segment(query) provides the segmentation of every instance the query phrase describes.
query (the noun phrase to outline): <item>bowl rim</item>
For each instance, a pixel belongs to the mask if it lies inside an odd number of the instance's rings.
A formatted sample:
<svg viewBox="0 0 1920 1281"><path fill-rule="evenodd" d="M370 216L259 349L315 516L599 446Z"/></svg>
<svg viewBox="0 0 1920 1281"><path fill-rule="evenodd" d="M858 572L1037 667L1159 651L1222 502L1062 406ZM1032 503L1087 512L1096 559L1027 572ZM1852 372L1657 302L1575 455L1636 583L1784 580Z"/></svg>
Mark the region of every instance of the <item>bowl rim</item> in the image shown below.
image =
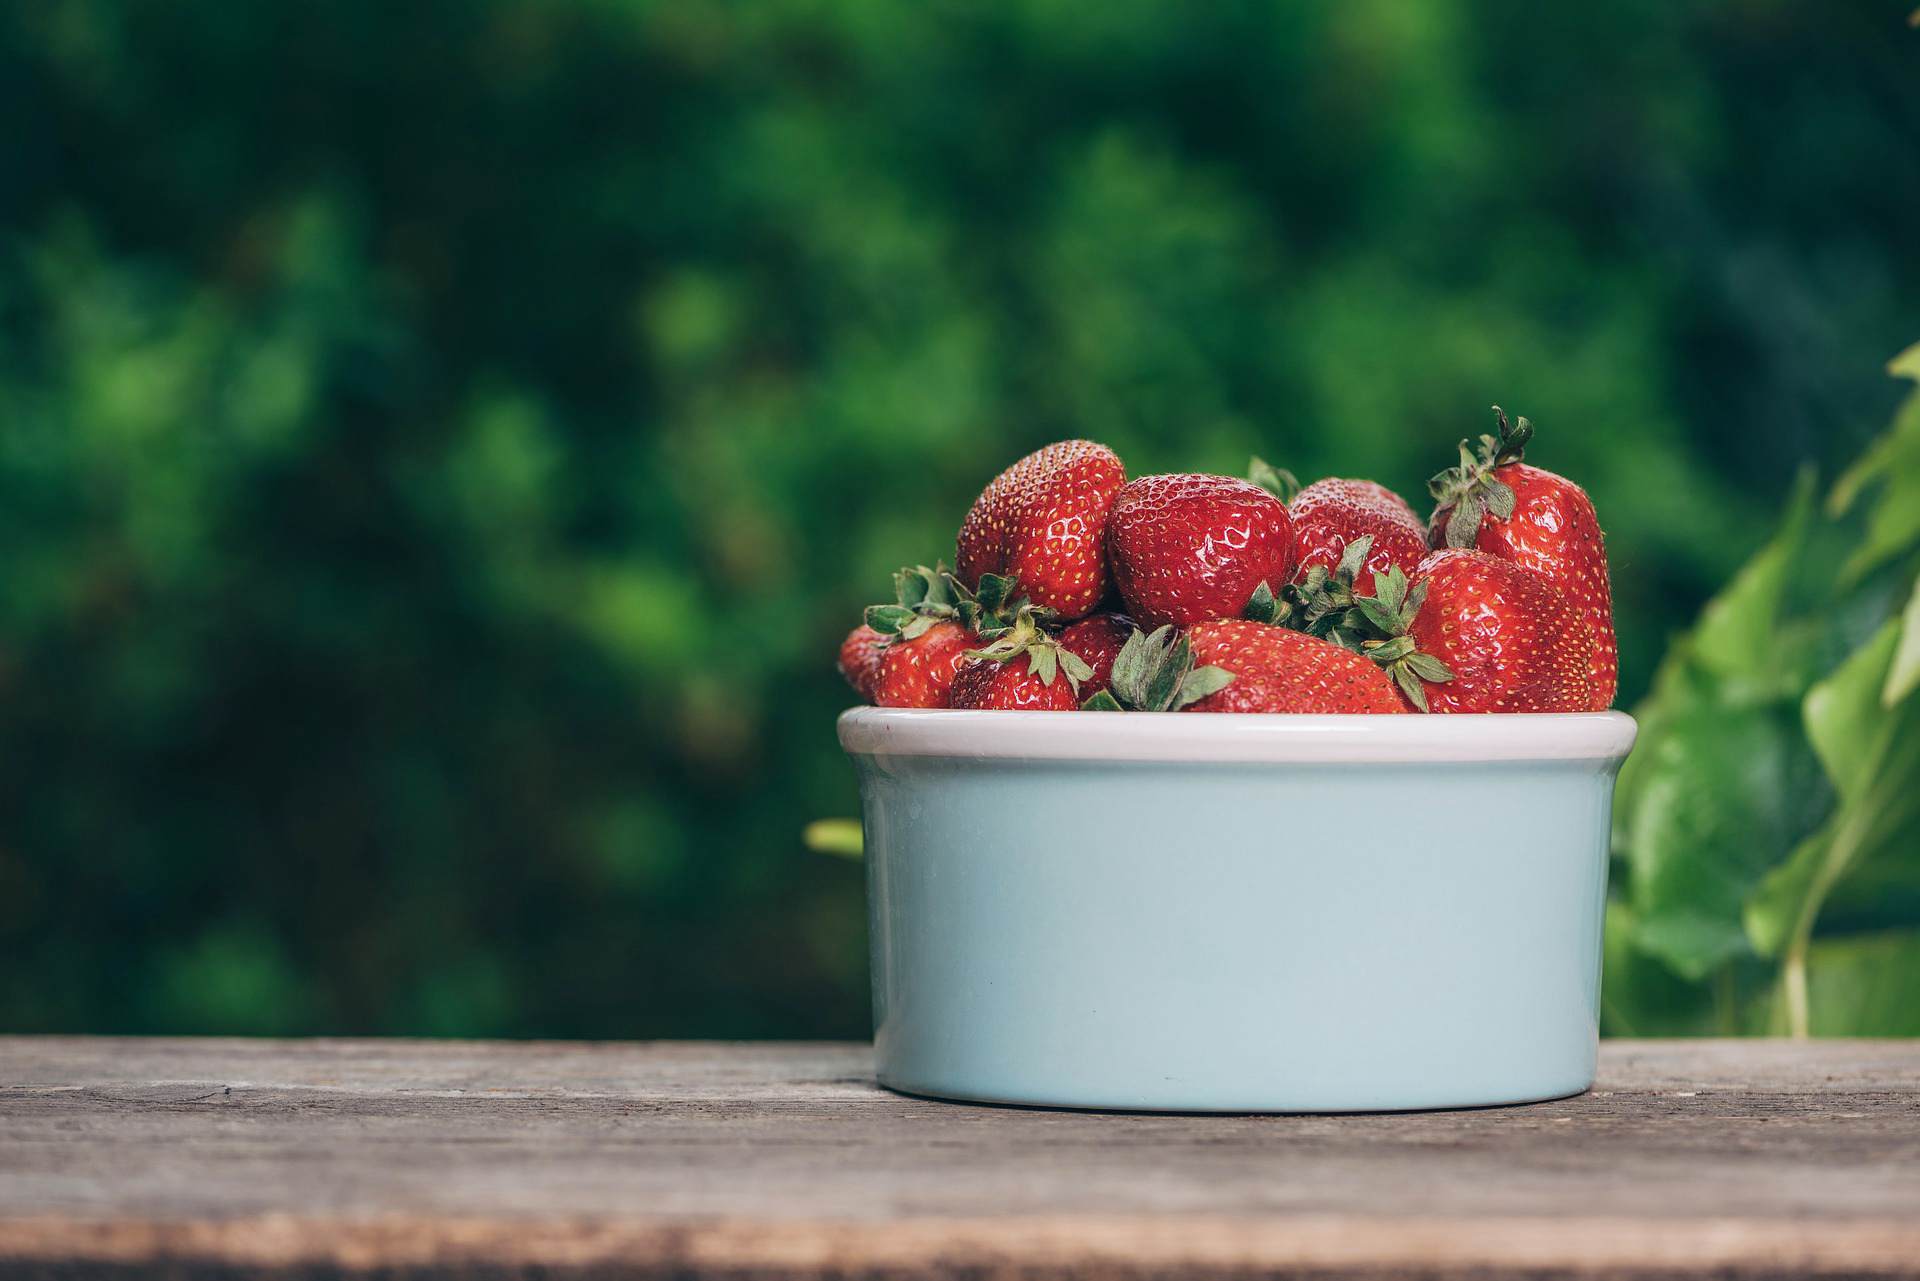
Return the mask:
<svg viewBox="0 0 1920 1281"><path fill-rule="evenodd" d="M862 707L845 710L836 721L840 744L851 755L1054 761L1179 763L1439 763L1559 761L1621 762L1631 750L1638 730L1635 720L1624 712L1440 715L1309 715L1152 713L1092 714Z"/></svg>

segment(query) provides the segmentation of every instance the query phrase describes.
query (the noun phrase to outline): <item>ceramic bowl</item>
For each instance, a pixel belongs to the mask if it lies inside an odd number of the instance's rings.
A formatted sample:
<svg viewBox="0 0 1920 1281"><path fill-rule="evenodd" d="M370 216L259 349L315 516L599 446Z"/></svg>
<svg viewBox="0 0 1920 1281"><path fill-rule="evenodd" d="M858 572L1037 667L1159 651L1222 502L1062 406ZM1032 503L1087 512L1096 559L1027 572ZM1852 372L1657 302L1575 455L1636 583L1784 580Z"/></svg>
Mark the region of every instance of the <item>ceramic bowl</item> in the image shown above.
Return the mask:
<svg viewBox="0 0 1920 1281"><path fill-rule="evenodd" d="M1626 714L1332 716L1022 713L856 708L839 718L839 738L859 771L866 842L878 1078L896 1090L955 1099L1086 1108L1197 1111L1354 1111L1478 1106L1565 1097L1590 1086L1596 1058L1599 974L1613 784L1637 729Z"/></svg>

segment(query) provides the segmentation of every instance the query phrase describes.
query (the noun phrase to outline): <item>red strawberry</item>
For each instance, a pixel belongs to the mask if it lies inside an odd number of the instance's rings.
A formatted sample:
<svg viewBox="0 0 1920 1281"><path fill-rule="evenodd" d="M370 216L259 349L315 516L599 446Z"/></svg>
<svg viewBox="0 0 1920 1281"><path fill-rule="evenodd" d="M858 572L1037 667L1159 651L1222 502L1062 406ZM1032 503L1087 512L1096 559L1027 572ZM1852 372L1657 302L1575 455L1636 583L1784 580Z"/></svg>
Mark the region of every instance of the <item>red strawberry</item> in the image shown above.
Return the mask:
<svg viewBox="0 0 1920 1281"><path fill-rule="evenodd" d="M986 708L1004 710L1077 710L1086 693L1082 685L1095 675L1091 664L1041 628L1035 610L1022 606L1010 625L993 624L986 633L991 638L986 645L968 654L955 679L952 706L959 708ZM1090 644L1093 632L1080 637L1082 644Z"/></svg>
<svg viewBox="0 0 1920 1281"><path fill-rule="evenodd" d="M841 674L860 697L871 704L875 698L875 687L885 650L892 639L864 623L848 633L839 650L837 666Z"/></svg>
<svg viewBox="0 0 1920 1281"><path fill-rule="evenodd" d="M1069 680L1057 673L1052 681L1044 681L1033 669L1031 656L1023 654L1005 662L985 657L972 657L961 666L953 682L951 706L957 709L982 709L1028 711L1073 711L1079 708L1081 700Z"/></svg>
<svg viewBox="0 0 1920 1281"><path fill-rule="evenodd" d="M1418 648L1450 668L1454 679L1425 684L1425 696L1433 712L1567 712L1593 709L1593 635L1588 625L1549 580L1517 563L1478 551L1451 549L1433 552L1418 567L1414 590L1426 592L1406 630Z"/></svg>
<svg viewBox="0 0 1920 1281"><path fill-rule="evenodd" d="M1589 710L1603 710L1612 704L1617 687L1618 659L1604 540L1592 502L1573 481L1519 461L1534 429L1524 416L1511 423L1496 405L1499 435L1483 435L1477 455L1462 441L1460 464L1433 477L1430 487L1439 504L1432 517L1430 533L1433 547L1475 548L1538 573L1560 592L1593 633Z"/></svg>
<svg viewBox="0 0 1920 1281"><path fill-rule="evenodd" d="M1391 678L1372 661L1334 643L1299 632L1249 620L1231 619L1194 625L1188 633L1195 661L1211 664L1234 674L1231 682L1185 709L1197 712L1346 714L1351 713L1399 714L1405 710Z"/></svg>
<svg viewBox="0 0 1920 1281"><path fill-rule="evenodd" d="M1217 475L1177 474L1143 477L1126 485L1114 502L1108 528L1108 552L1114 579L1131 616L1148 629L1171 623L1180 626L1239 615L1260 585L1283 586L1293 575L1295 549L1291 518L1283 502L1252 482Z"/></svg>
<svg viewBox="0 0 1920 1281"><path fill-rule="evenodd" d="M910 637L903 635L886 646L875 683L873 702L882 707L940 708L949 706L953 677L978 639L961 624L943 619Z"/></svg>
<svg viewBox="0 0 1920 1281"><path fill-rule="evenodd" d="M1104 613L1090 616L1065 628L1057 637L1061 646L1078 656L1091 668L1092 674L1080 682L1080 692L1083 697L1107 688L1110 682L1115 659L1136 630L1132 620L1120 614Z"/></svg>
<svg viewBox="0 0 1920 1281"><path fill-rule="evenodd" d="M1289 508L1294 523L1299 573L1320 565L1330 572L1338 566L1347 544L1361 537L1371 537L1371 548L1355 581L1357 594L1372 595L1374 576L1396 566L1409 576L1428 551L1426 529L1406 502L1386 487L1367 480L1327 478L1307 486L1294 497Z"/></svg>
<svg viewBox="0 0 1920 1281"><path fill-rule="evenodd" d="M1126 480L1120 459L1106 447L1084 439L1053 443L1019 460L993 480L975 501L958 533L957 576L969 589L979 590L982 575L995 574L1016 578L1018 590L1037 607L1055 610L1061 618L1077 618L1093 610L1105 593L1108 580L1104 549L1104 536L1110 508Z"/></svg>

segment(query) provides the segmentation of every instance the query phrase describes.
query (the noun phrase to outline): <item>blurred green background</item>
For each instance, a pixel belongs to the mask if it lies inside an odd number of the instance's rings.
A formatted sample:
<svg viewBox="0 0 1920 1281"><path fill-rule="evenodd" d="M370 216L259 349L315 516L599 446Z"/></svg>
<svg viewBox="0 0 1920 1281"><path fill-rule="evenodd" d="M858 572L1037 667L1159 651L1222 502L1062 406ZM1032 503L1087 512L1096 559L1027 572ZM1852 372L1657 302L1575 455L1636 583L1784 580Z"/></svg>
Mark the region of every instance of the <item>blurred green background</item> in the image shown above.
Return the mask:
<svg viewBox="0 0 1920 1281"><path fill-rule="evenodd" d="M806 819L853 812L853 780L833 741L835 643L900 562L943 556L974 492L1012 457L1065 434L1109 442L1132 470L1239 470L1254 450L1302 475L1369 474L1413 497L1498 401L1540 425L1534 460L1586 484L1611 535L1627 706L1645 695L1667 645L1774 531L1803 466L1828 483L1887 427L1903 390L1882 365L1920 334L1920 40L1902 3L1462 0L1175 4L427 0L403 5L63 1L0 7L0 1028L16 1030L624 1036L863 1036L867 1019L860 868L800 849ZM1837 803L1816 784L1732 898L1718 869L1645 894L1655 844L1622 844L1609 1030L1765 1030L1777 1002L1764 933L1742 934L1743 894ZM1786 688L1714 685L1695 717L1726 731L1726 698L1787 726L1827 657ZM1879 1020L1814 1030L1920 1030L1920 990ZM1856 631L1865 637L1898 607L1896 584ZM1679 902L1680 935L1645 925ZM1680 808L1719 783L1678 782Z"/></svg>

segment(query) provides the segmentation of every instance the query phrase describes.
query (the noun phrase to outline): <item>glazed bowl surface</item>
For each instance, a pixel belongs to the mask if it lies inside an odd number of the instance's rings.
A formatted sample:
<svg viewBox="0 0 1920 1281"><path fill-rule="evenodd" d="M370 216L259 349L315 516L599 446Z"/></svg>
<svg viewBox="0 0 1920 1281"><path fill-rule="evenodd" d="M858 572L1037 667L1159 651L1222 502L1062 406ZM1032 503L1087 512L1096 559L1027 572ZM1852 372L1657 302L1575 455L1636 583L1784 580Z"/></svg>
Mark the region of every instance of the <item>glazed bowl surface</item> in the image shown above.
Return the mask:
<svg viewBox="0 0 1920 1281"><path fill-rule="evenodd" d="M1558 715L1354 716L1020 713L858 708L841 715L838 736L859 772L866 846L878 1078L907 1093L980 1101L1089 1108L1192 1111L1353 1111L1475 1106L1565 1097L1591 1085L1597 1046L1599 979L1613 781L1634 740L1635 722L1620 712Z"/></svg>

